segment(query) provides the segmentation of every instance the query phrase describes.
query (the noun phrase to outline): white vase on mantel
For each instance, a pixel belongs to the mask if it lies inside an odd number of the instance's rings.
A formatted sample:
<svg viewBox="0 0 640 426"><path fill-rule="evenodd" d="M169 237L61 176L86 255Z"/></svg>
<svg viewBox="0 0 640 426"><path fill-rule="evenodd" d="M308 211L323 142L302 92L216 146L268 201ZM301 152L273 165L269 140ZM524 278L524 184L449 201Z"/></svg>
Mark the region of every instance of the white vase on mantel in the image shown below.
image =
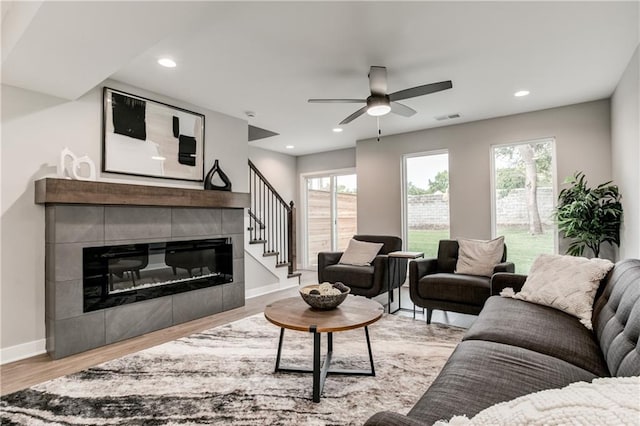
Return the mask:
<svg viewBox="0 0 640 426"><path fill-rule="evenodd" d="M78 157L67 147L65 147L60 154L57 170L58 178L91 181L96 181L96 170L94 162L87 156ZM86 170L86 174L81 174L82 170Z"/></svg>

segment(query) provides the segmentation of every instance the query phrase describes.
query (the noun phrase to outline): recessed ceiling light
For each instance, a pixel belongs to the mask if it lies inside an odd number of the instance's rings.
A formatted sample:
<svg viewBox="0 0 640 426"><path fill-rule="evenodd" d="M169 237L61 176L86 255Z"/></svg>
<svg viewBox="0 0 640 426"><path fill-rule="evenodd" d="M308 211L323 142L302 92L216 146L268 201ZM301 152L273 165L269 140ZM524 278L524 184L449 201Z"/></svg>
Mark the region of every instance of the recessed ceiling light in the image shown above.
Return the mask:
<svg viewBox="0 0 640 426"><path fill-rule="evenodd" d="M158 64L168 68L173 68L177 66L176 62L173 60L169 58L162 58L158 60Z"/></svg>
<svg viewBox="0 0 640 426"><path fill-rule="evenodd" d="M531 93L527 90L521 90L514 93L515 98L516 97L521 97L529 95Z"/></svg>
<svg viewBox="0 0 640 426"><path fill-rule="evenodd" d="M343 129L338 127L337 128L333 128L332 131L336 133L339 133L343 131Z"/></svg>
<svg viewBox="0 0 640 426"><path fill-rule="evenodd" d="M293 149L296 147L292 145L286 145L285 148L288 149Z"/></svg>

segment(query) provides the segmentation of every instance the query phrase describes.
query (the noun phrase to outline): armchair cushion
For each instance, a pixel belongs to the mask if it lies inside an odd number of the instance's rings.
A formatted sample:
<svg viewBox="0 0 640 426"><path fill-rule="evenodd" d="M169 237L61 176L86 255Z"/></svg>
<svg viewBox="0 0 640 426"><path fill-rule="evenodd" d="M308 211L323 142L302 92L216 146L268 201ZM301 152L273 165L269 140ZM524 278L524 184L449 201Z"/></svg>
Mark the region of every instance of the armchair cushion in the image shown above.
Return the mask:
<svg viewBox="0 0 640 426"><path fill-rule="evenodd" d="M461 274L485 276L489 277L493 274L495 266L500 262L503 257L504 249L504 237L500 237L487 241L482 240L460 239L458 241L459 249L455 272Z"/></svg>
<svg viewBox="0 0 640 426"><path fill-rule="evenodd" d="M342 264L360 266L369 266L373 260L382 248L384 244L380 243L367 242L350 239L348 246L344 252L338 263Z"/></svg>
<svg viewBox="0 0 640 426"><path fill-rule="evenodd" d="M453 301L464 304L475 305L482 305L490 293L490 279L486 277L472 275L440 273L426 275L418 281L418 293L422 298L426 299L446 301Z"/></svg>
<svg viewBox="0 0 640 426"><path fill-rule="evenodd" d="M323 280L329 282L335 282L339 281L352 288L354 287L366 289L373 287L374 281L374 266L360 266L341 264L333 264L325 267L323 271Z"/></svg>

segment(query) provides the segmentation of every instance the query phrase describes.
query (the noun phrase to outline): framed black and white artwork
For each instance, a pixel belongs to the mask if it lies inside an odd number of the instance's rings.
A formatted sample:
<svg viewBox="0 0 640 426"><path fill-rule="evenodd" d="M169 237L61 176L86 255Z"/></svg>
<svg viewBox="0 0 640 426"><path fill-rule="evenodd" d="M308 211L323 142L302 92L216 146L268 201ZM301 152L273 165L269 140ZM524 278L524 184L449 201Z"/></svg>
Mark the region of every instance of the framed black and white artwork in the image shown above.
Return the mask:
<svg viewBox="0 0 640 426"><path fill-rule="evenodd" d="M138 96L105 87L103 94L103 145L102 168L104 172L194 181L203 181L204 173L204 143L205 121L204 115Z"/></svg>

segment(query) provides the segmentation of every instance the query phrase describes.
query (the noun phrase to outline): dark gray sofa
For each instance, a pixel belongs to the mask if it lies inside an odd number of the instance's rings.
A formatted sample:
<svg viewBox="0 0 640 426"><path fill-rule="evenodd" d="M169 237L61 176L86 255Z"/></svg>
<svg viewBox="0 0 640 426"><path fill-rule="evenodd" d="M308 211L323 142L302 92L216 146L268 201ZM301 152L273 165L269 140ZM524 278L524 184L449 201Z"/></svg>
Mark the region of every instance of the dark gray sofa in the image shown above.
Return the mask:
<svg viewBox="0 0 640 426"><path fill-rule="evenodd" d="M406 416L392 412L381 412L374 415L365 423L369 426L396 425L431 425L438 420L460 415L471 417L489 406L540 390L563 387L577 381L590 381L596 377L611 376L640 376L640 352L637 345L640 332L640 259L628 259L617 263L604 280L597 293L592 316L594 331L589 331L574 317L555 309L510 298L495 296L489 298L475 323L468 331L430 387ZM527 276L501 273L492 277L492 294L497 295L503 288L512 287L519 292Z"/></svg>

